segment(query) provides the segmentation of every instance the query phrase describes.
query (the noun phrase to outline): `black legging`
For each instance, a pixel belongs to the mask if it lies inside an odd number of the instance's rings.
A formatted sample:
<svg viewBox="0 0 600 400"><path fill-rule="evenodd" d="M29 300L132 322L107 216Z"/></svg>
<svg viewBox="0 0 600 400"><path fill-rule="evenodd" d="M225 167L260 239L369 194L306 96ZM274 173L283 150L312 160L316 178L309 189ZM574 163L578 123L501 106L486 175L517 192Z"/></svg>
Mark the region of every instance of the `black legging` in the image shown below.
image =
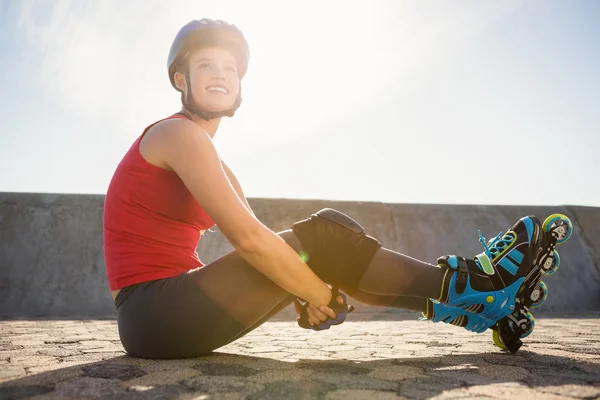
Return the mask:
<svg viewBox="0 0 600 400"><path fill-rule="evenodd" d="M236 250L205 266L175 277L133 285L122 289L115 301L117 307L119 332L122 344L130 355L147 358L178 358L193 357L206 354L243 336L268 320L293 302L294 296L270 280L244 260ZM382 247L370 263L352 296L357 300L367 304L404 308L417 311L425 311L427 298L438 298L444 272L441 268L422 262ZM300 242L291 229L278 234L298 253L302 250ZM339 282L326 282L334 286Z"/></svg>

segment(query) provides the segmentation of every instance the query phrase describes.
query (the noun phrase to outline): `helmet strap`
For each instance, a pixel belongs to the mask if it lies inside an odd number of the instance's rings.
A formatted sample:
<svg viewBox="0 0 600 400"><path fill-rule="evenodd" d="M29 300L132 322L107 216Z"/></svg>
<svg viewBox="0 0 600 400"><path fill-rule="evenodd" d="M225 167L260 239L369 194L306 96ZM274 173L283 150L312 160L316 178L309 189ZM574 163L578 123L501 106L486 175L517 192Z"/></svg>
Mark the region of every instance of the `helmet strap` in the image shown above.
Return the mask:
<svg viewBox="0 0 600 400"><path fill-rule="evenodd" d="M193 103L193 98L192 94L190 81L189 68L186 68L185 73L186 82L187 90L187 96L183 96L184 98L184 102L183 106L185 110L205 120L209 120L226 116L228 117L232 117L241 104L241 86L236 99L232 107L226 110L221 111L213 112L202 110Z"/></svg>

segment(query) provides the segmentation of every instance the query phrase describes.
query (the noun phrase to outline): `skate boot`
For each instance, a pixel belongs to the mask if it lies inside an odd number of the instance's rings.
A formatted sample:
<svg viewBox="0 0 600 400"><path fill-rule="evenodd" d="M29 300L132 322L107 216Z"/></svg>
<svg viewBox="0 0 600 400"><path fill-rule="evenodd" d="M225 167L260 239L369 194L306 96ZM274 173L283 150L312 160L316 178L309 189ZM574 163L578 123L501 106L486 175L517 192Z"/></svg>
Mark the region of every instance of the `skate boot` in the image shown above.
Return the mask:
<svg viewBox="0 0 600 400"><path fill-rule="evenodd" d="M505 235L501 233L487 243L479 231L480 240L485 250L471 259L451 255L438 258L438 265L447 270L443 281L441 295L438 301L447 307L455 307L477 315L483 319L493 322L490 326L515 311L515 304L518 293L526 279L533 272L535 261L542 244L542 224L534 215L521 218Z"/></svg>
<svg viewBox="0 0 600 400"><path fill-rule="evenodd" d="M442 322L464 328L467 330L478 333L482 333L487 330L490 326L494 325L496 321L487 320L479 315L460 308L446 306L438 302L439 301L429 299L427 303L427 311L422 313L423 317L419 318L419 320L430 320L433 322Z"/></svg>
<svg viewBox="0 0 600 400"><path fill-rule="evenodd" d="M542 243L530 271L526 274L522 285L517 294L514 310L491 327L493 331L492 337L495 345L500 348L515 353L522 345L521 339L530 335L536 323L530 310L543 304L547 298L548 292L547 286L541 280L544 275L553 275L560 263L560 258L555 245L565 243L570 237L573 231L572 224L569 218L562 214L554 214L546 218L542 226Z"/></svg>

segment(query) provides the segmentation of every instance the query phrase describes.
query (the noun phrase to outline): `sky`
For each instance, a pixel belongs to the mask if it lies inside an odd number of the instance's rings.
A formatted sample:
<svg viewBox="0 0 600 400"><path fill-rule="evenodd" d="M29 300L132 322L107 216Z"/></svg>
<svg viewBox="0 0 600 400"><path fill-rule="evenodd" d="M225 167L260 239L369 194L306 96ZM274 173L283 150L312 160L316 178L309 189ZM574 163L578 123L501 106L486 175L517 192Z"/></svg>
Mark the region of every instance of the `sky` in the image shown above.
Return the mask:
<svg viewBox="0 0 600 400"><path fill-rule="evenodd" d="M0 192L80 193L105 194L114 170L131 145L148 125L179 110L179 94L170 86L166 65L169 48L179 28L191 20L205 17L227 20L242 29L250 45L250 67L242 83L243 103L233 118L223 120L214 142L221 156L237 176L247 197L318 199L399 203L549 205L600 206L600 73L600 2L594 0L418 1L383 0L282 2L278 1L127 0L58 0L52 1L0 0Z"/></svg>

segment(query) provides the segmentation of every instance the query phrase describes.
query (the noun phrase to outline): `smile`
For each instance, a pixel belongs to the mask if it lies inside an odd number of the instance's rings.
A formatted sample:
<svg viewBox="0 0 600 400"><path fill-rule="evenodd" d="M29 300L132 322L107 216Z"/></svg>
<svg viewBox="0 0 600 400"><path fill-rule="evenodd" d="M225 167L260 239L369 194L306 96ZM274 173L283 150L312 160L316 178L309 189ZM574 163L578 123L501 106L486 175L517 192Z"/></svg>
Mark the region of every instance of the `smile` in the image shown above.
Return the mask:
<svg viewBox="0 0 600 400"><path fill-rule="evenodd" d="M220 92L224 94L228 94L228 92L226 88L218 86L211 86L206 88L207 91L216 92Z"/></svg>

